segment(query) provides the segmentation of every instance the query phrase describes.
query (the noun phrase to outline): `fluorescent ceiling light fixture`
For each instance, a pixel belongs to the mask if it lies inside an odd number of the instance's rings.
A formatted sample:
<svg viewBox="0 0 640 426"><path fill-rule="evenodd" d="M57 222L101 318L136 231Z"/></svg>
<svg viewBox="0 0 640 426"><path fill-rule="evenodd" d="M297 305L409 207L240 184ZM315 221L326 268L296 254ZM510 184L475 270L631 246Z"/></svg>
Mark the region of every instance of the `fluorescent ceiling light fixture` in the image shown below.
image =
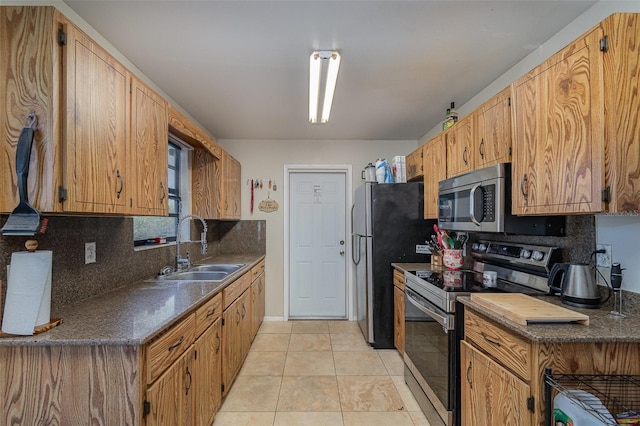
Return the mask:
<svg viewBox="0 0 640 426"><path fill-rule="evenodd" d="M309 121L312 123L325 123L328 121L332 104L341 57L337 51L314 51L310 57L309 103ZM324 96L321 100L320 93L323 86L324 88ZM320 109L320 104L322 113L319 121L318 119L318 112Z"/></svg>

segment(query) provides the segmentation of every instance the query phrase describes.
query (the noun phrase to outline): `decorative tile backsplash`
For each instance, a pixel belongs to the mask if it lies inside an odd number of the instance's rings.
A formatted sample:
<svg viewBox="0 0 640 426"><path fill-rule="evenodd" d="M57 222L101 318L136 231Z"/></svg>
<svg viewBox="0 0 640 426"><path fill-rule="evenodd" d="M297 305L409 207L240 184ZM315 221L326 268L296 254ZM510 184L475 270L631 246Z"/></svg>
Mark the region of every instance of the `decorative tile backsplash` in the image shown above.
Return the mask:
<svg viewBox="0 0 640 426"><path fill-rule="evenodd" d="M134 251L133 242L133 219L129 217L100 217L48 216L48 226L45 234L36 236L39 250L53 250L52 281L52 306L62 306L100 294L155 275L166 265L175 265L175 244ZM233 222L207 221L208 256L216 254L232 254L237 253L264 254L266 250L266 221L237 221ZM7 268L13 252L25 250L24 245L25 241L34 237L10 237L0 236L0 281L7 282ZM86 242L96 242L96 263L84 265L84 247ZM193 261L201 260L200 243L185 243L182 250L189 250ZM7 215L0 215L0 223L5 223ZM4 301L6 290L6 284L3 288L2 300Z"/></svg>

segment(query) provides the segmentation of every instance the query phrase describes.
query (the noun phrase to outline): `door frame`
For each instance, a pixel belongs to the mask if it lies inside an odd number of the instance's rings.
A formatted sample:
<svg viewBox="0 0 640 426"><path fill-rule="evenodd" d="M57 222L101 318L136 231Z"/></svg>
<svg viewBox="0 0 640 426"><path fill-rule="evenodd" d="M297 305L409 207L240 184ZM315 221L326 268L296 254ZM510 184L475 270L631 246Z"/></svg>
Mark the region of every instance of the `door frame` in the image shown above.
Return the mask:
<svg viewBox="0 0 640 426"><path fill-rule="evenodd" d="M349 260L351 255L351 228L350 213L353 202L352 175L352 165L348 164L318 165L296 164L284 164L284 208L283 212L284 216L284 251L283 255L284 263L284 319L286 322L289 318L289 299L290 281L289 270L290 266L289 251L290 225L290 175L293 173L341 173L345 175L345 254L346 289L347 319L355 321L353 303L354 301L352 271Z"/></svg>

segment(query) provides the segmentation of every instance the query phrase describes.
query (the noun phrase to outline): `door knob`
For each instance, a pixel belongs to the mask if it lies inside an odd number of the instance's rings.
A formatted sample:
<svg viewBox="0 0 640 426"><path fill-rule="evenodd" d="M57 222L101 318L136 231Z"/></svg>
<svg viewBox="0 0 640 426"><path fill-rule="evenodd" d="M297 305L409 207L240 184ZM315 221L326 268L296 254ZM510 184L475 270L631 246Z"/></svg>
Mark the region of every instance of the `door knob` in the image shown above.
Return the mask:
<svg viewBox="0 0 640 426"><path fill-rule="evenodd" d="M341 252L340 250L340 255L344 256L345 252L343 249Z"/></svg>

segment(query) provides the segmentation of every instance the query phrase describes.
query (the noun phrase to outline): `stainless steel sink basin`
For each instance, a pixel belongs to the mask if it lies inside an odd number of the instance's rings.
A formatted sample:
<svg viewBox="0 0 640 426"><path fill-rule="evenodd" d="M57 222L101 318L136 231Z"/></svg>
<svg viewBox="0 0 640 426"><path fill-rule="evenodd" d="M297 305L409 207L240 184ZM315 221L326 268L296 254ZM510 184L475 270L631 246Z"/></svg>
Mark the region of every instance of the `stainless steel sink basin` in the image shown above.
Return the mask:
<svg viewBox="0 0 640 426"><path fill-rule="evenodd" d="M220 271L196 271L190 270L176 273L169 275L158 277L155 279L166 281L166 280L177 281L221 281L225 279L229 274L228 272Z"/></svg>
<svg viewBox="0 0 640 426"><path fill-rule="evenodd" d="M236 271L246 265L242 264L204 264L200 265L195 265L190 268L189 271L206 271L221 272L232 273Z"/></svg>

